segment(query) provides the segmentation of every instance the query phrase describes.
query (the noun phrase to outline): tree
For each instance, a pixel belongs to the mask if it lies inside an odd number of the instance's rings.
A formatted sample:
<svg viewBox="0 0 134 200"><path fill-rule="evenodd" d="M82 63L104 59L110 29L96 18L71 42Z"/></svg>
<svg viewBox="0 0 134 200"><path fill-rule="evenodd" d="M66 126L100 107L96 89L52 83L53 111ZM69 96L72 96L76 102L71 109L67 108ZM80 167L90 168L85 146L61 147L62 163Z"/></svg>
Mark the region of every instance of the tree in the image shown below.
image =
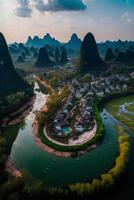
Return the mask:
<svg viewBox="0 0 134 200"><path fill-rule="evenodd" d="M40 181L36 181L32 183L31 184L26 186L25 188L25 192L31 197L35 197L34 198L37 196L41 195L42 191L43 193L44 187L44 186L42 182Z"/></svg>
<svg viewBox="0 0 134 200"><path fill-rule="evenodd" d="M111 48L108 48L108 49L105 56L105 61L110 61L114 59L115 57Z"/></svg>

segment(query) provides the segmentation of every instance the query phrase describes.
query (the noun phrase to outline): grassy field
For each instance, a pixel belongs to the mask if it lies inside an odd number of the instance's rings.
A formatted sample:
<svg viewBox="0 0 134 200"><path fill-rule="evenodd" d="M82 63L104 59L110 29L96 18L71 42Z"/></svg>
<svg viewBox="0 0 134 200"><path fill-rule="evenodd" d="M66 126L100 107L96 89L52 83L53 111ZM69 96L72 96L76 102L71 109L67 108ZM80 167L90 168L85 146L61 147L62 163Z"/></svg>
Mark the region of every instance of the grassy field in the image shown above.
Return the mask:
<svg viewBox="0 0 134 200"><path fill-rule="evenodd" d="M120 106L124 104L125 103L127 103L134 102L134 95L130 95L132 96L121 97L116 99L114 99L108 102L105 106L109 113L110 113L117 119L126 125L134 132L134 115L130 115L129 113L124 112L121 114L120 115L118 114ZM131 112L134 112L134 105L128 105L130 106L126 106L126 109Z"/></svg>
<svg viewBox="0 0 134 200"><path fill-rule="evenodd" d="M130 105L129 105L126 107L128 111L133 112L134 112L134 104Z"/></svg>

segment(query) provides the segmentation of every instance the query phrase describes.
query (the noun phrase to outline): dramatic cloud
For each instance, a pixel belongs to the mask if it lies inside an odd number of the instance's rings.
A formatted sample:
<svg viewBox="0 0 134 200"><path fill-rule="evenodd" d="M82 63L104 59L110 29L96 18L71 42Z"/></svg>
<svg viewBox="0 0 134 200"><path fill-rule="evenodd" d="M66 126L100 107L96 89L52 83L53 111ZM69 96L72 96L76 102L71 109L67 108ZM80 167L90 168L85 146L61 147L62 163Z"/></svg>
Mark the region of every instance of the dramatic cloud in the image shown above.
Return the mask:
<svg viewBox="0 0 134 200"><path fill-rule="evenodd" d="M30 1L28 0L17 0L17 1L19 5L20 6L16 8L15 13L17 16L22 17L31 17L32 12L32 8L30 6Z"/></svg>
<svg viewBox="0 0 134 200"><path fill-rule="evenodd" d="M17 0L18 6L15 11L15 14L20 17L31 17L32 12L33 8L34 8L40 12L51 12L68 11L72 11L85 10L87 6L84 4L83 0Z"/></svg>
<svg viewBox="0 0 134 200"><path fill-rule="evenodd" d="M35 0L36 6L35 4L36 9L40 11L41 12L45 12L49 11L53 12L64 11L68 10L73 11L83 10L86 9L86 6L82 0L46 0L48 1L40 0Z"/></svg>

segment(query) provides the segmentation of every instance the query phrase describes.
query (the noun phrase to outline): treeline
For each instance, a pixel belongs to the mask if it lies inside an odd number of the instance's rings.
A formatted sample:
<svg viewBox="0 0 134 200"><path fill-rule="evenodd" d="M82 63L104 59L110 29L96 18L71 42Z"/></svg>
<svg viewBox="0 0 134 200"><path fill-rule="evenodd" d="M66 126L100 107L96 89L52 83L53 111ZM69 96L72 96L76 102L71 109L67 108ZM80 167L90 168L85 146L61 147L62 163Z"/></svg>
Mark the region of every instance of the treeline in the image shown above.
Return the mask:
<svg viewBox="0 0 134 200"><path fill-rule="evenodd" d="M93 103L93 111L95 119L96 119L97 127L96 136L95 134L96 141L98 141L103 138L104 132L105 132L104 127L100 113L100 109L99 102L96 98Z"/></svg>
<svg viewBox="0 0 134 200"><path fill-rule="evenodd" d="M52 94L49 96L46 106L47 109L46 112L44 112L42 111L38 113L36 117L39 123L41 129L45 124L47 122L49 123L51 120L53 116L53 115L57 110L63 103L66 99L69 96L70 92L69 88L66 86L62 88L60 92L56 92L56 91Z"/></svg>
<svg viewBox="0 0 134 200"><path fill-rule="evenodd" d="M115 99L121 97L132 95L134 94L134 87L132 88L130 88L127 92L117 93L112 94L108 96L104 97L99 100L99 106L103 107L107 102L113 99Z"/></svg>
<svg viewBox="0 0 134 200"><path fill-rule="evenodd" d="M11 93L10 95L6 96L1 96L0 99L0 120L1 120L5 117L11 114L11 113L16 111L22 106L26 103L33 94L33 91L31 87L29 90L30 91L25 92L21 92Z"/></svg>
<svg viewBox="0 0 134 200"><path fill-rule="evenodd" d="M5 138L1 136L1 133L0 135L0 184L4 181L6 177L6 173L4 171L4 164L7 158L7 151L6 146L7 144Z"/></svg>

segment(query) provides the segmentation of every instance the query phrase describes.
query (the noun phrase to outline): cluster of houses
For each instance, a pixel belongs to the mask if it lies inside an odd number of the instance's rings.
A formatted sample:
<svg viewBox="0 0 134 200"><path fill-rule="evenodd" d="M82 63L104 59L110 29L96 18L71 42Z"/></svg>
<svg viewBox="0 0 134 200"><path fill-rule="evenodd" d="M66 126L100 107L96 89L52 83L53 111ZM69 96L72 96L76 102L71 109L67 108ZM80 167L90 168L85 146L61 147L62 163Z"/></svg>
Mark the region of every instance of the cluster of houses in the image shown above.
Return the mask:
<svg viewBox="0 0 134 200"><path fill-rule="evenodd" d="M74 102L75 98L75 94L73 92L69 95L68 99L67 99L65 104L56 112L54 116L53 127L54 133L55 133L59 136L65 136L71 133L72 131L70 130L72 130L69 123L69 116L71 116L71 112L73 112L73 109L75 106Z"/></svg>
<svg viewBox="0 0 134 200"><path fill-rule="evenodd" d="M94 120L92 104L93 101L95 96L102 97L104 97L110 94L115 93L122 91L122 92L128 89L130 76L125 75L112 75L108 77L101 77L96 80L94 76L90 76L90 81L82 81L78 78L74 78L69 80L65 80L65 86L66 84L70 88L71 92L65 104L55 113L53 121L53 133L59 136L74 135L78 135L92 129L94 125ZM62 85L63 86L64 85L64 81L63 80ZM59 82L59 88L61 84Z"/></svg>
<svg viewBox="0 0 134 200"><path fill-rule="evenodd" d="M90 100L89 101L88 96L85 96L85 98L82 98L80 101L80 103L77 111L78 115L77 114L74 116L75 122L73 124L73 128L74 126L75 133L81 134L86 131L88 131L93 127L94 121L93 115L93 111ZM79 109L79 114L78 112Z"/></svg>
<svg viewBox="0 0 134 200"><path fill-rule="evenodd" d="M73 89L71 93L67 99L65 104L55 113L53 123L53 133L59 136L63 136L64 137L70 134L73 138L73 136L81 134L90 129L93 125L94 120L93 117L93 110L91 105L91 101L88 95L83 96L84 90L80 92L78 91L80 90L75 90Z"/></svg>
<svg viewBox="0 0 134 200"><path fill-rule="evenodd" d="M124 75L112 75L114 76L110 76L106 78L103 77L98 80L94 81L93 81L89 84L91 84L91 91L93 91L93 93L100 97L103 97L113 93L117 93L122 91L122 92L127 90L128 88L129 77L127 77Z"/></svg>
<svg viewBox="0 0 134 200"><path fill-rule="evenodd" d="M72 80L68 81L68 83L66 83L71 89L73 91L77 91L75 96L80 98L84 95L88 93L93 99L95 97L93 96L103 97L108 95L112 93L117 93L121 91L123 91L122 92L127 90L129 86L129 82L130 78L129 75L112 75L108 77L101 77L96 80L94 76L92 76L90 77L90 81L84 81L84 82L76 78L75 78Z"/></svg>

